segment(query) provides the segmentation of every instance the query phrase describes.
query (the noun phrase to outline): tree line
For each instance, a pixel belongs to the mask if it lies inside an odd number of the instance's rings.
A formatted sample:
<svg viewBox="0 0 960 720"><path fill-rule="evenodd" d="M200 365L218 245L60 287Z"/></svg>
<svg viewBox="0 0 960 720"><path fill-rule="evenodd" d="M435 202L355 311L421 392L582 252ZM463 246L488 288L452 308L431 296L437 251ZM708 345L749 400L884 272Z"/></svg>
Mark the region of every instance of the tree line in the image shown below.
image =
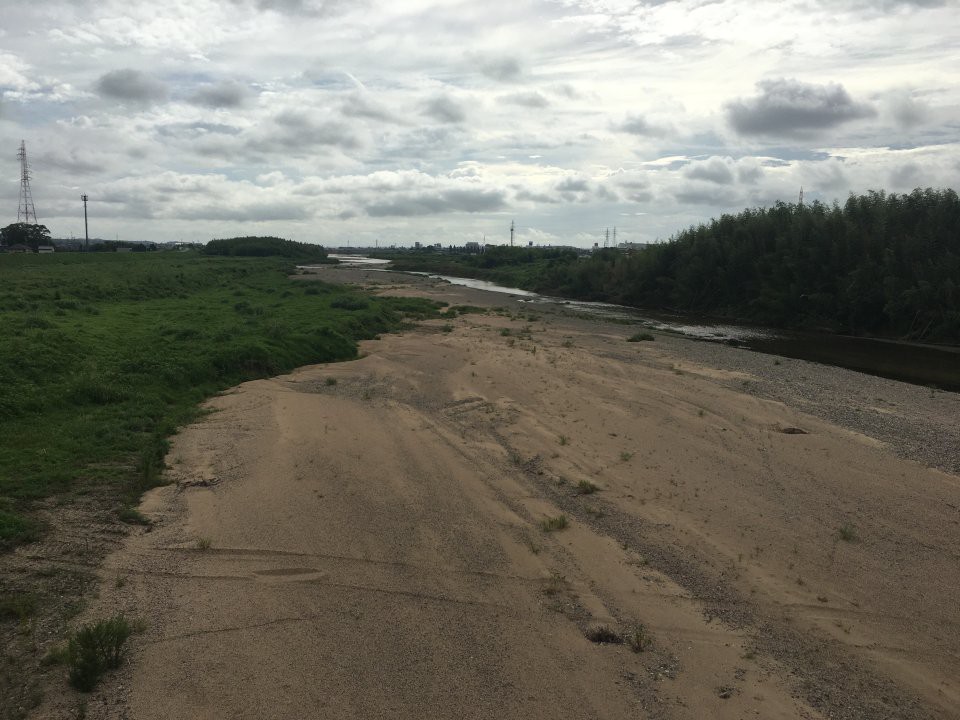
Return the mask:
<svg viewBox="0 0 960 720"><path fill-rule="evenodd" d="M481 277L548 294L648 308L744 320L782 328L800 328L932 342L960 343L960 201L955 190L919 189L907 194L887 194L879 190L849 197L843 205L777 203L767 208L746 209L679 232L669 240L634 252L603 248L584 258L571 251L524 248L489 248L483 255L407 256L398 259L404 268L430 270Z"/></svg>
<svg viewBox="0 0 960 720"><path fill-rule="evenodd" d="M918 189L908 194L870 193L850 196L844 205L775 203L771 208L748 209L683 231L669 241L632 254L600 250L587 261L555 268L542 277L541 289L561 294L678 311L735 317L780 327L816 328L839 332L947 342L960 340L960 200L953 190Z"/></svg>

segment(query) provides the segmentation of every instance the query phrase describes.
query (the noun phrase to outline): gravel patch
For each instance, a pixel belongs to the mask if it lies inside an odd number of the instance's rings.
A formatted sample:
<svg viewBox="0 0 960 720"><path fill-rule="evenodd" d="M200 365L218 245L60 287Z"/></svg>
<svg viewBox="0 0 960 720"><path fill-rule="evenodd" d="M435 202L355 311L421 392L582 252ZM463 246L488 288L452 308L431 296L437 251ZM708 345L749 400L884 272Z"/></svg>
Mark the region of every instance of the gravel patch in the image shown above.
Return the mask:
<svg viewBox="0 0 960 720"><path fill-rule="evenodd" d="M690 361L724 370L746 373L755 378L748 381L730 381L724 384L757 397L779 401L790 407L881 441L900 457L952 473L960 473L960 394L932 389L828 365L777 356L715 343L699 341L657 333L657 340Z"/></svg>

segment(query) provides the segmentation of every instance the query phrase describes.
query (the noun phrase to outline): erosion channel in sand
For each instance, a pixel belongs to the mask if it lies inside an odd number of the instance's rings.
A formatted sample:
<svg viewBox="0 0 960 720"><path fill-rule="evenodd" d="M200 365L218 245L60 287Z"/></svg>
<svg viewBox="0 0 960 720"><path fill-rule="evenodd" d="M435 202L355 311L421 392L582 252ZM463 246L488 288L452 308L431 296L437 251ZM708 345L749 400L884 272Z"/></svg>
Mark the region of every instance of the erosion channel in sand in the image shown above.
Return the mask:
<svg viewBox="0 0 960 720"><path fill-rule="evenodd" d="M141 509L155 522L107 560L93 617L119 609L146 621L146 631L133 639L128 663L92 693L87 718L948 718L960 705L956 589L960 584L960 483L956 474L958 396L816 365L661 335L653 342L625 342L636 328L572 317L560 307L531 311L513 300L431 280L354 268L323 268L299 281L358 282L390 294L415 294L503 311L464 313L364 344L362 360L304 368L282 377L245 384L209 402L210 414L175 437L168 461L171 484L149 493ZM42 712L66 717L76 698L63 697Z"/></svg>

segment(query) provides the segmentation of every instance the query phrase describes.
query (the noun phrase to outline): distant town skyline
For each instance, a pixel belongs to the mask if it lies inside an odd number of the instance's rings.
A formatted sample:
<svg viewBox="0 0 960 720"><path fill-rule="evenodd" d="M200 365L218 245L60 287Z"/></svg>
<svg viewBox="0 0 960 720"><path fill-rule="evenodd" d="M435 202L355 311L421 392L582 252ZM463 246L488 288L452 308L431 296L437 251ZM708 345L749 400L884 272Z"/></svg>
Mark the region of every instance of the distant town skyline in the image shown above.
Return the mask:
<svg viewBox="0 0 960 720"><path fill-rule="evenodd" d="M164 3L111 0L48 0L5 6L0 44L0 226L16 221L20 173L16 154L23 139L33 167L33 196L39 221L57 238L83 237L82 193L89 194L90 234L108 238L196 242L238 235L274 235L328 246L507 243L512 220L518 243L590 246L615 226L619 242L652 242L722 213L799 198L842 202L850 192L960 186L960 4L954 0L806 0L798 2L727 0L531 0L527 2L282 0L174 0Z"/></svg>

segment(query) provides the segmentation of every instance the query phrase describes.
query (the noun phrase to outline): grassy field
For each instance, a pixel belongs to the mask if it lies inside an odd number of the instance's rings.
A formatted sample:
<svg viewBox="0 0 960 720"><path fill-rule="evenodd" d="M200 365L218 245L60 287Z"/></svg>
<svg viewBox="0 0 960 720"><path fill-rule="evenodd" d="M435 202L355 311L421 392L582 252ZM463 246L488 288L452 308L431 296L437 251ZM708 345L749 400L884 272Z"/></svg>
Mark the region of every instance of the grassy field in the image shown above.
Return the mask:
<svg viewBox="0 0 960 720"><path fill-rule="evenodd" d="M357 340L399 328L407 317L421 318L436 314L436 307L417 299L376 298L317 282L295 282L288 277L294 268L288 261L265 258L207 257L191 253L0 255L0 549L33 540L45 532L34 511L41 502L95 492L112 499L121 517L136 518L131 509L143 491L157 483L168 436L197 413L198 404L209 395L245 380L277 374L305 364L353 358Z"/></svg>

